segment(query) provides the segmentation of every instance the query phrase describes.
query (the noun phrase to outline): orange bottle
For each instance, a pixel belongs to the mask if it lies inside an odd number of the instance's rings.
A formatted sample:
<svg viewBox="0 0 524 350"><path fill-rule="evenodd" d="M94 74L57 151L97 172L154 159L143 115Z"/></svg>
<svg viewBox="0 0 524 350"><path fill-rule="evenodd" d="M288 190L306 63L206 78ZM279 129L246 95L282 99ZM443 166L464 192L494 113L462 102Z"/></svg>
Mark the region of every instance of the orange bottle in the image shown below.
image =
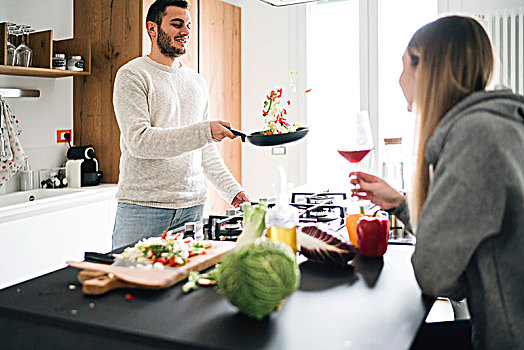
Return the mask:
<svg viewBox="0 0 524 350"><path fill-rule="evenodd" d="M358 248L357 231L357 222L360 217L365 216L371 217L373 215L369 215L365 214L364 209L363 207L360 207L360 213L352 214L345 213L346 219L346 225L348 232L349 238L351 242L354 246Z"/></svg>

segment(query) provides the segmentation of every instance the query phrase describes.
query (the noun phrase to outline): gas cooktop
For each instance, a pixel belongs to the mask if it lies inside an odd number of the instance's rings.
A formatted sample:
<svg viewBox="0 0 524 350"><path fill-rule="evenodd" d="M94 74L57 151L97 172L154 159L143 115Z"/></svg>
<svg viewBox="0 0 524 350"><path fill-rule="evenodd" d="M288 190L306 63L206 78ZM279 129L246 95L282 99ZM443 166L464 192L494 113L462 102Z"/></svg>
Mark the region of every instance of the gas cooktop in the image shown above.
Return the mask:
<svg viewBox="0 0 524 350"><path fill-rule="evenodd" d="M329 225L332 229L337 231L344 226L344 220L347 207L345 204L347 197L346 193L331 192L328 190L317 193L311 192L296 192L292 193L290 205L294 206L299 209L299 223L310 223L321 222ZM238 209L228 209L225 213L214 215L210 215L208 219L204 224L207 228L207 234L210 239L217 240L236 240L242 231L242 224L243 212ZM275 206L274 202L262 199L267 202L269 207Z"/></svg>

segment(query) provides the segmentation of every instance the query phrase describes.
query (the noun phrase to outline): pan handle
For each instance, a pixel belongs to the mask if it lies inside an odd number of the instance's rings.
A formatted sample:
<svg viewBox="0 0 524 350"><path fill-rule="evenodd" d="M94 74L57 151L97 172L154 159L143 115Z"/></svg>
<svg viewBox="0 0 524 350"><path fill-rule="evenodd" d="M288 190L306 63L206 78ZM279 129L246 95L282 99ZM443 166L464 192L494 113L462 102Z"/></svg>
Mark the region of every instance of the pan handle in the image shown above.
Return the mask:
<svg viewBox="0 0 524 350"><path fill-rule="evenodd" d="M246 134L245 134L240 131L230 128L226 126L223 127L225 127L231 131L234 135L242 137L241 138L242 142L245 142L246 138Z"/></svg>

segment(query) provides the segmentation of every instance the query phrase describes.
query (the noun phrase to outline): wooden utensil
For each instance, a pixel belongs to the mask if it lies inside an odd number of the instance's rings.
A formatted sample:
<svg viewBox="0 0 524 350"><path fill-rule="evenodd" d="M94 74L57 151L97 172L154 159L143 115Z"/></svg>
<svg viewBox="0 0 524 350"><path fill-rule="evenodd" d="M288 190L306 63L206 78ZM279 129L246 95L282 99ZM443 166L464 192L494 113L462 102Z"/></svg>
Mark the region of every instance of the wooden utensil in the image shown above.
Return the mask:
<svg viewBox="0 0 524 350"><path fill-rule="evenodd" d="M113 289L122 288L163 289L171 286L187 278L189 271L201 271L214 265L220 262L225 254L230 251L235 247L236 243L232 242L213 241L211 248L207 249L206 254L192 257L189 263L175 270L167 268L163 270L150 269L146 270L137 268L126 267L86 262L67 262L69 266L82 269L79 273L78 279L83 285L83 293L91 295L98 295L103 294Z"/></svg>

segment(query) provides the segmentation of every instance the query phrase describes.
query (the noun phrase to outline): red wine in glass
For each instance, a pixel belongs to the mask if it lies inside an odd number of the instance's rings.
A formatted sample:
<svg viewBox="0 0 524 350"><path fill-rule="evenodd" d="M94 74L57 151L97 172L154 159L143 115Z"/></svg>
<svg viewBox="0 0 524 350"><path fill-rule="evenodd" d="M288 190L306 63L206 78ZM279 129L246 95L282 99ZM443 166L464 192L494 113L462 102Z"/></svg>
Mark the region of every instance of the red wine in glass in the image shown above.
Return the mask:
<svg viewBox="0 0 524 350"><path fill-rule="evenodd" d="M372 149L362 149L364 150L360 150L346 151L338 150L339 154L341 155L351 163L355 164L360 162L371 150Z"/></svg>
<svg viewBox="0 0 524 350"><path fill-rule="evenodd" d="M359 167L359 164L366 156L371 150L371 148L364 148L366 149L361 149L349 151L346 151L338 150L339 154L341 155L347 160L351 163L351 167L350 172L353 171L358 171ZM358 201L358 198L352 196L350 201Z"/></svg>

